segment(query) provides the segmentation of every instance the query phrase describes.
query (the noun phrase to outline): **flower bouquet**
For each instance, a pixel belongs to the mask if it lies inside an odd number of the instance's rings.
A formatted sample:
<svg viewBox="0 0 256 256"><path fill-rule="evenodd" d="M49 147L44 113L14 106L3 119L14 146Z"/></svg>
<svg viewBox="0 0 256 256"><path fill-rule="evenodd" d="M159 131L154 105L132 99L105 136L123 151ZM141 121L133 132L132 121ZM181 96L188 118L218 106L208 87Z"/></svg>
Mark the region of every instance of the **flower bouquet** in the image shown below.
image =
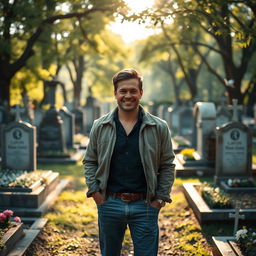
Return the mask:
<svg viewBox="0 0 256 256"><path fill-rule="evenodd" d="M249 256L255 256L256 254L256 228L252 228L248 229L244 228L237 231L236 234L236 241L243 254Z"/></svg>
<svg viewBox="0 0 256 256"><path fill-rule="evenodd" d="M6 210L0 213L0 229L4 229L9 227L11 224L12 219L15 222L20 223L21 221L20 217L17 216L12 218L13 214L13 211L11 210Z"/></svg>

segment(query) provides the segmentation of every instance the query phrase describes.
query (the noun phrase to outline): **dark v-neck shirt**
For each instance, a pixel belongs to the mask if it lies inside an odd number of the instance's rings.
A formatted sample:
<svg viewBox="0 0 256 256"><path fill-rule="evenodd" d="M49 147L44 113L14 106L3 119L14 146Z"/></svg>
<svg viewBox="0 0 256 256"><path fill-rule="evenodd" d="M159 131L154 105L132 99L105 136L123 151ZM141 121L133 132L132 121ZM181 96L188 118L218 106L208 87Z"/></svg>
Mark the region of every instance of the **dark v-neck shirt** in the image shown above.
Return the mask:
<svg viewBox="0 0 256 256"><path fill-rule="evenodd" d="M142 112L140 111L137 123L134 126L131 132L127 135L124 128L119 120L118 115L118 111L116 111L114 119L116 126L116 132L117 136L111 160L110 167L110 172L108 182L107 190L114 192L125 192L142 193L146 193L147 188L146 183L145 175L140 156L139 149L139 132L141 127L142 121Z"/></svg>

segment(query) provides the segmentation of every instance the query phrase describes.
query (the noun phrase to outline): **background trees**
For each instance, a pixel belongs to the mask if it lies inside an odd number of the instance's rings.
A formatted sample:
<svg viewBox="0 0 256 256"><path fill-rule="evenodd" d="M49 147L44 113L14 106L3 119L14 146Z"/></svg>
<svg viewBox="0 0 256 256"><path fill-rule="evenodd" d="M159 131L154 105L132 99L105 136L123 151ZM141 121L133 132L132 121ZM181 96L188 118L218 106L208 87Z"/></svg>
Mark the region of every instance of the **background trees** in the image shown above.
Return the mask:
<svg viewBox="0 0 256 256"><path fill-rule="evenodd" d="M68 31L54 31L53 25L65 19L74 19L73 24L79 26L85 17L88 21L89 26L95 25L90 21L95 13L98 13L97 17L98 23L106 23L108 18L113 18L113 13L122 5L122 1L97 1L93 0L87 1L65 1L61 0L51 1L30 1L26 0L22 1L15 0L11 1L7 0L3 0L0 4L0 13L1 19L0 24L0 72L1 82L0 86L1 90L0 98L0 102L10 105L10 88L12 80L19 71L27 65L32 56L40 55L39 59L41 62L41 68L49 71L50 66L54 58L57 63L57 67L54 73L56 74L62 64L59 50L53 51L54 46L58 45L56 39L60 38L61 33L65 33L68 38L70 29L75 29L71 26ZM81 40L86 40L86 38L82 39L77 38L81 45ZM103 12L105 15L98 15Z"/></svg>
<svg viewBox="0 0 256 256"><path fill-rule="evenodd" d="M196 96L197 92L196 88L198 73L202 64L207 68L207 71L214 75L218 82L225 90L230 103L233 98L237 98L242 104L248 92L253 90L255 86L255 74L249 70L249 67L255 59L256 44L255 36L256 28L255 9L256 5L255 1L240 1L202 0L196 1L192 0L182 1L178 0L174 1L168 1L157 0L154 11L150 10L145 11L139 15L132 15L127 18L130 20L139 20L143 23L150 18L152 24L161 28L164 39L157 42L159 49L174 53L177 64L182 71L192 98ZM216 67L212 59L217 55L221 62ZM155 44L154 48L157 48Z"/></svg>
<svg viewBox="0 0 256 256"><path fill-rule="evenodd" d="M179 103L183 100L211 100L216 101L220 95L225 94L231 103L232 98L237 98L239 102L250 106L249 114L256 100L255 93L256 74L253 66L256 61L256 48L255 37L256 33L255 16L256 5L254 0L230 0L226 1L218 0L156 0L154 8L146 10L139 14L126 16L126 9L123 1L74 0L34 1L3 0L0 4L0 84L0 103L12 104L18 97L18 92L27 93L37 100L42 102L43 81L65 77L64 95L75 105L80 105L82 92L89 88L98 96L105 98L111 95L111 77L118 69L129 66L139 67L143 72L148 86L147 91L152 92L150 99L159 96L161 101L170 101ZM158 34L125 47L120 37L107 30L107 26L117 14L122 15L127 20L143 22L150 22L151 26L158 28ZM157 94L153 95L156 90Z"/></svg>

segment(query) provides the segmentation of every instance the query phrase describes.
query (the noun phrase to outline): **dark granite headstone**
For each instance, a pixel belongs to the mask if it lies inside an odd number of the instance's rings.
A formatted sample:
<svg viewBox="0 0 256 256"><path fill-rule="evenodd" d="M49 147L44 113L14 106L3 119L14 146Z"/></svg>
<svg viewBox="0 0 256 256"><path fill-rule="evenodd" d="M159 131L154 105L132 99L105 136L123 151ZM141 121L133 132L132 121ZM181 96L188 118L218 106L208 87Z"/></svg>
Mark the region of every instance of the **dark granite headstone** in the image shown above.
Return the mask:
<svg viewBox="0 0 256 256"><path fill-rule="evenodd" d="M64 132L63 122L61 118L58 110L53 106L52 105L48 111L47 110L42 121L39 128L39 151L41 152L48 151L52 151L65 152L66 150L66 145L65 141Z"/></svg>
<svg viewBox="0 0 256 256"><path fill-rule="evenodd" d="M179 119L178 117L179 123L179 135L190 138L192 133L193 123L193 109L190 107L185 106L184 108L183 106L179 112Z"/></svg>
<svg viewBox="0 0 256 256"><path fill-rule="evenodd" d="M97 99L91 96L88 96L86 102L86 106L85 104L84 109L86 117L85 130L86 134L89 134L94 121L100 117L100 109L99 102L96 100Z"/></svg>
<svg viewBox="0 0 256 256"><path fill-rule="evenodd" d="M74 144L74 135L75 123L74 114L69 111L66 107L62 107L62 109L60 109L60 114L62 121L63 119L64 128L64 132L66 144L67 148L73 148Z"/></svg>
<svg viewBox="0 0 256 256"><path fill-rule="evenodd" d="M77 107L79 108L74 108L72 112L75 114L75 132L76 134L80 133L81 134L85 134L85 115L86 117L85 111L81 108Z"/></svg>

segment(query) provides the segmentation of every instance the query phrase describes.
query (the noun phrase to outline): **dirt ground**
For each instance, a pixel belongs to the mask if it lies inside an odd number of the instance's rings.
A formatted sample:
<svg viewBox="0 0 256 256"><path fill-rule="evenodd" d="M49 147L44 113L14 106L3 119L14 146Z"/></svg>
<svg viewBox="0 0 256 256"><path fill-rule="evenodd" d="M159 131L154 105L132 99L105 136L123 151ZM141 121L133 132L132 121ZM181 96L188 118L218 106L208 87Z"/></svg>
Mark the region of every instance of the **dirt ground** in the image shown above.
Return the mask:
<svg viewBox="0 0 256 256"><path fill-rule="evenodd" d="M211 251L211 247L203 236L197 221L192 211L188 206L186 200L182 199L175 207L165 207L161 210L159 218L160 239L159 242L159 256L186 256L195 255L199 256L212 255ZM62 256L66 255L79 256L100 256L99 246L97 232L97 222L95 219L87 228L87 232L76 230L69 230L54 228L51 224L47 224L26 252L25 256ZM122 256L133 256L133 249L130 237L126 235L123 245ZM183 198L183 194L179 186L173 189L172 195L178 198ZM191 238L188 239L189 235Z"/></svg>

